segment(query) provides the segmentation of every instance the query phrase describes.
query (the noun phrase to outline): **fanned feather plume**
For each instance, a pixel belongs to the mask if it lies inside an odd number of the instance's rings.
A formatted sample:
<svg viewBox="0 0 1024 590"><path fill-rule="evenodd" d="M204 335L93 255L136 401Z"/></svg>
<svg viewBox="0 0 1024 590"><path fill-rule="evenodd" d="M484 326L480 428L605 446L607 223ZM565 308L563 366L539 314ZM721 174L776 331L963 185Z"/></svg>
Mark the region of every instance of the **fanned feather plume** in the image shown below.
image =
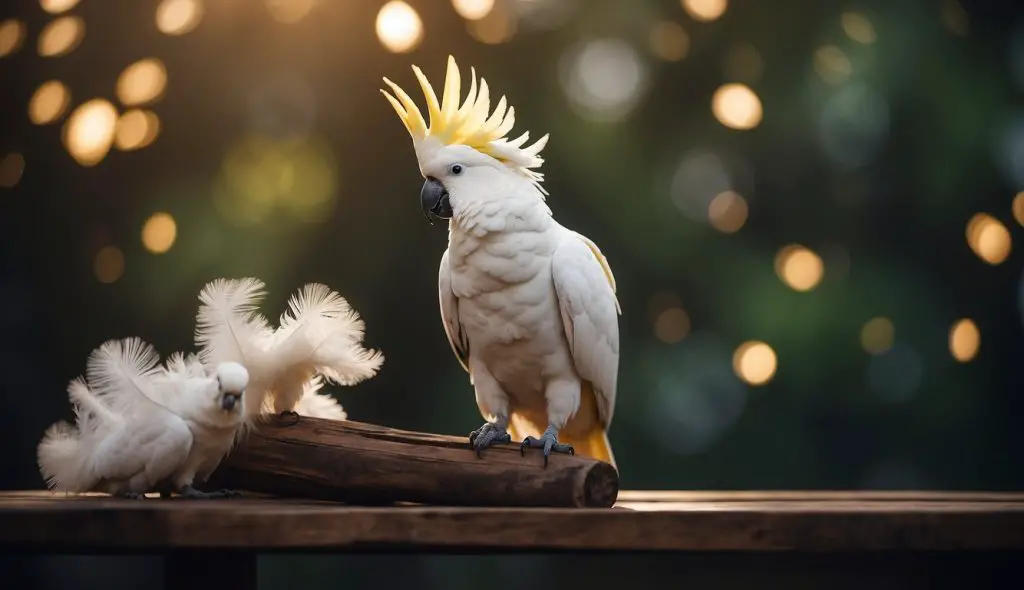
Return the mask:
<svg viewBox="0 0 1024 590"><path fill-rule="evenodd" d="M475 68L471 67L469 92L460 104L461 74L454 58L449 54L444 86L440 103L432 86L418 66L411 66L426 100L429 124L412 98L399 86L386 77L382 80L389 86L393 94L383 89L379 90L390 103L410 134L418 154L435 142L444 145L465 145L496 159L528 178L546 195L540 184L543 180L543 174L534 170L544 164L540 154L549 139L547 134L528 146L529 133L525 132L517 138L509 140L508 135L515 123L515 108L508 104L504 95L500 98L494 111L490 111L490 90L486 81L481 77L478 84Z"/></svg>
<svg viewBox="0 0 1024 590"><path fill-rule="evenodd" d="M53 424L46 430L37 450L37 460L40 472L48 488L53 490L75 493L88 491L95 482L91 467L91 451L95 444L123 423L123 418L110 410L88 387L84 379L80 377L71 381L67 391L75 414L75 426L63 420Z"/></svg>
<svg viewBox="0 0 1024 590"><path fill-rule="evenodd" d="M347 414L340 403L334 397L329 394L319 392L322 386L322 379L318 374L304 384L302 396L293 410L300 415L324 419L347 420Z"/></svg>
<svg viewBox="0 0 1024 590"><path fill-rule="evenodd" d="M363 322L342 296L325 285L317 283L307 284L289 298L286 311L280 316L279 327L273 329L255 308L263 295L263 282L253 278L238 280L217 279L206 286L200 296L201 306L197 317L196 344L201 347L199 358L208 370L213 364L227 360L242 362L249 371L250 379L244 399L248 427L261 415L295 409L313 383L318 390L321 376L340 385L352 385L375 375L384 359L380 352L364 349L361 343L365 326ZM316 408L325 409L321 402Z"/></svg>
<svg viewBox="0 0 1024 590"><path fill-rule="evenodd" d="M181 352L175 352L170 355L165 364L166 374L181 378L202 378L207 376L206 371L199 358L196 354L192 354L186 355Z"/></svg>
<svg viewBox="0 0 1024 590"><path fill-rule="evenodd" d="M364 349L360 344L365 326L363 322L342 296L325 285L311 282L303 287L289 299L287 312L282 314L279 327L275 333L273 348L282 366L302 367L310 372L317 372L340 385L353 385L375 375L383 361L383 356L377 351Z"/></svg>
<svg viewBox="0 0 1024 590"><path fill-rule="evenodd" d="M153 379L160 374L160 356L150 344L136 337L106 341L89 355L86 367L86 375L89 387L113 413L126 416L151 403L162 404L158 394L153 385Z"/></svg>
<svg viewBox="0 0 1024 590"><path fill-rule="evenodd" d="M265 293L263 282L255 278L238 279L217 279L209 283L202 289L199 298L201 304L196 318L195 339L196 345L201 347L199 357L203 364L209 367L222 362L232 361L241 363L248 368L257 366L261 361L259 343L269 330L266 319L256 310Z"/></svg>

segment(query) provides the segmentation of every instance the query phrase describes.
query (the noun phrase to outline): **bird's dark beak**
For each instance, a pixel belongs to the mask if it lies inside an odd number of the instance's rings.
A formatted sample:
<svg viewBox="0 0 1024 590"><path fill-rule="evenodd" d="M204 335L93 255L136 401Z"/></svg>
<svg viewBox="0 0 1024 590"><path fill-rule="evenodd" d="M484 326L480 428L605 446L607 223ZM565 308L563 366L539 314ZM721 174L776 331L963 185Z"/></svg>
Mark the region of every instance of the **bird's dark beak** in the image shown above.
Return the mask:
<svg viewBox="0 0 1024 590"><path fill-rule="evenodd" d="M221 403L222 409L229 411L233 410L238 401L240 397L240 394L232 393L224 393Z"/></svg>
<svg viewBox="0 0 1024 590"><path fill-rule="evenodd" d="M443 184L434 178L428 176L421 190L421 207L427 219L432 222L436 219L449 219L453 216L453 212L450 202L449 195Z"/></svg>

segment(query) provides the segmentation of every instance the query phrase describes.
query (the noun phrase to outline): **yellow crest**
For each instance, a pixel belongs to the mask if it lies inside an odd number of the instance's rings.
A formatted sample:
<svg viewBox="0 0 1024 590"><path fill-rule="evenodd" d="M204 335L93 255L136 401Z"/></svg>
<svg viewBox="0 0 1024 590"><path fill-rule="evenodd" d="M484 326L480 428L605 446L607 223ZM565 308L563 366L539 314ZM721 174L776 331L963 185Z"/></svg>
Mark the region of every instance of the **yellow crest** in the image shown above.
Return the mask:
<svg viewBox="0 0 1024 590"><path fill-rule="evenodd" d="M445 82L440 103L431 85L418 66L412 66L426 100L429 122L429 126L416 104L403 89L387 78L382 79L393 91L394 95L382 89L381 93L388 99L417 146L427 138L434 138L444 145L465 145L501 161L537 183L542 180L543 175L530 169L539 167L544 161L538 156L548 140L547 134L528 147L523 147L529 138L529 131L514 140L506 139L515 122L514 107L508 106L505 96L501 97L494 111L490 112L489 87L481 76L478 84L475 69L471 67L471 83L468 95L460 104L461 76L454 58L449 55Z"/></svg>

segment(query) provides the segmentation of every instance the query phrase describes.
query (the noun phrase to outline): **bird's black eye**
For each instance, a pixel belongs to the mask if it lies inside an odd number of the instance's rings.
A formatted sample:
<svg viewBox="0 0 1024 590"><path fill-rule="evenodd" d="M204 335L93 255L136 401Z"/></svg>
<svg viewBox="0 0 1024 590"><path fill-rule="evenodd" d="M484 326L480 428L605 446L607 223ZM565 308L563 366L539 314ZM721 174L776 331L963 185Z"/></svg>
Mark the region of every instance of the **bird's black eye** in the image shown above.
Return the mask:
<svg viewBox="0 0 1024 590"><path fill-rule="evenodd" d="M456 176L461 174L463 171L464 167L460 164L456 163L456 164L451 165L450 170L451 174Z"/></svg>

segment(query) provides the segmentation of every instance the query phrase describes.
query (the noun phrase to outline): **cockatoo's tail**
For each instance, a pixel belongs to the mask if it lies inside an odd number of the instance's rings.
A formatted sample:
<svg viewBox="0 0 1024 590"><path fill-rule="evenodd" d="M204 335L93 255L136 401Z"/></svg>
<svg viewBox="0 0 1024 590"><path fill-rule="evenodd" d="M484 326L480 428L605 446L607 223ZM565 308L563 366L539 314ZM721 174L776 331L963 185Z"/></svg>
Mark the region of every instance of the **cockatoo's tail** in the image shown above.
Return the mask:
<svg viewBox="0 0 1024 590"><path fill-rule="evenodd" d="M503 95L492 113L488 83L482 78L477 81L475 69L471 67L471 83L468 95L460 104L461 76L454 58L449 55L445 82L440 103L429 81L417 66L412 66L426 100L429 125L415 103L403 89L387 78L382 79L395 93L380 90L394 108L412 138L421 173L427 179L421 192L421 205L429 217L451 218L453 213L448 190L430 171L443 147L460 146L474 150L491 161L529 179L543 192L540 184L544 175L536 171L543 163L540 153L547 143L547 133L528 147L529 131L512 140L507 137L515 122L515 112ZM450 171L458 175L469 163L457 163L450 165L460 167Z"/></svg>

